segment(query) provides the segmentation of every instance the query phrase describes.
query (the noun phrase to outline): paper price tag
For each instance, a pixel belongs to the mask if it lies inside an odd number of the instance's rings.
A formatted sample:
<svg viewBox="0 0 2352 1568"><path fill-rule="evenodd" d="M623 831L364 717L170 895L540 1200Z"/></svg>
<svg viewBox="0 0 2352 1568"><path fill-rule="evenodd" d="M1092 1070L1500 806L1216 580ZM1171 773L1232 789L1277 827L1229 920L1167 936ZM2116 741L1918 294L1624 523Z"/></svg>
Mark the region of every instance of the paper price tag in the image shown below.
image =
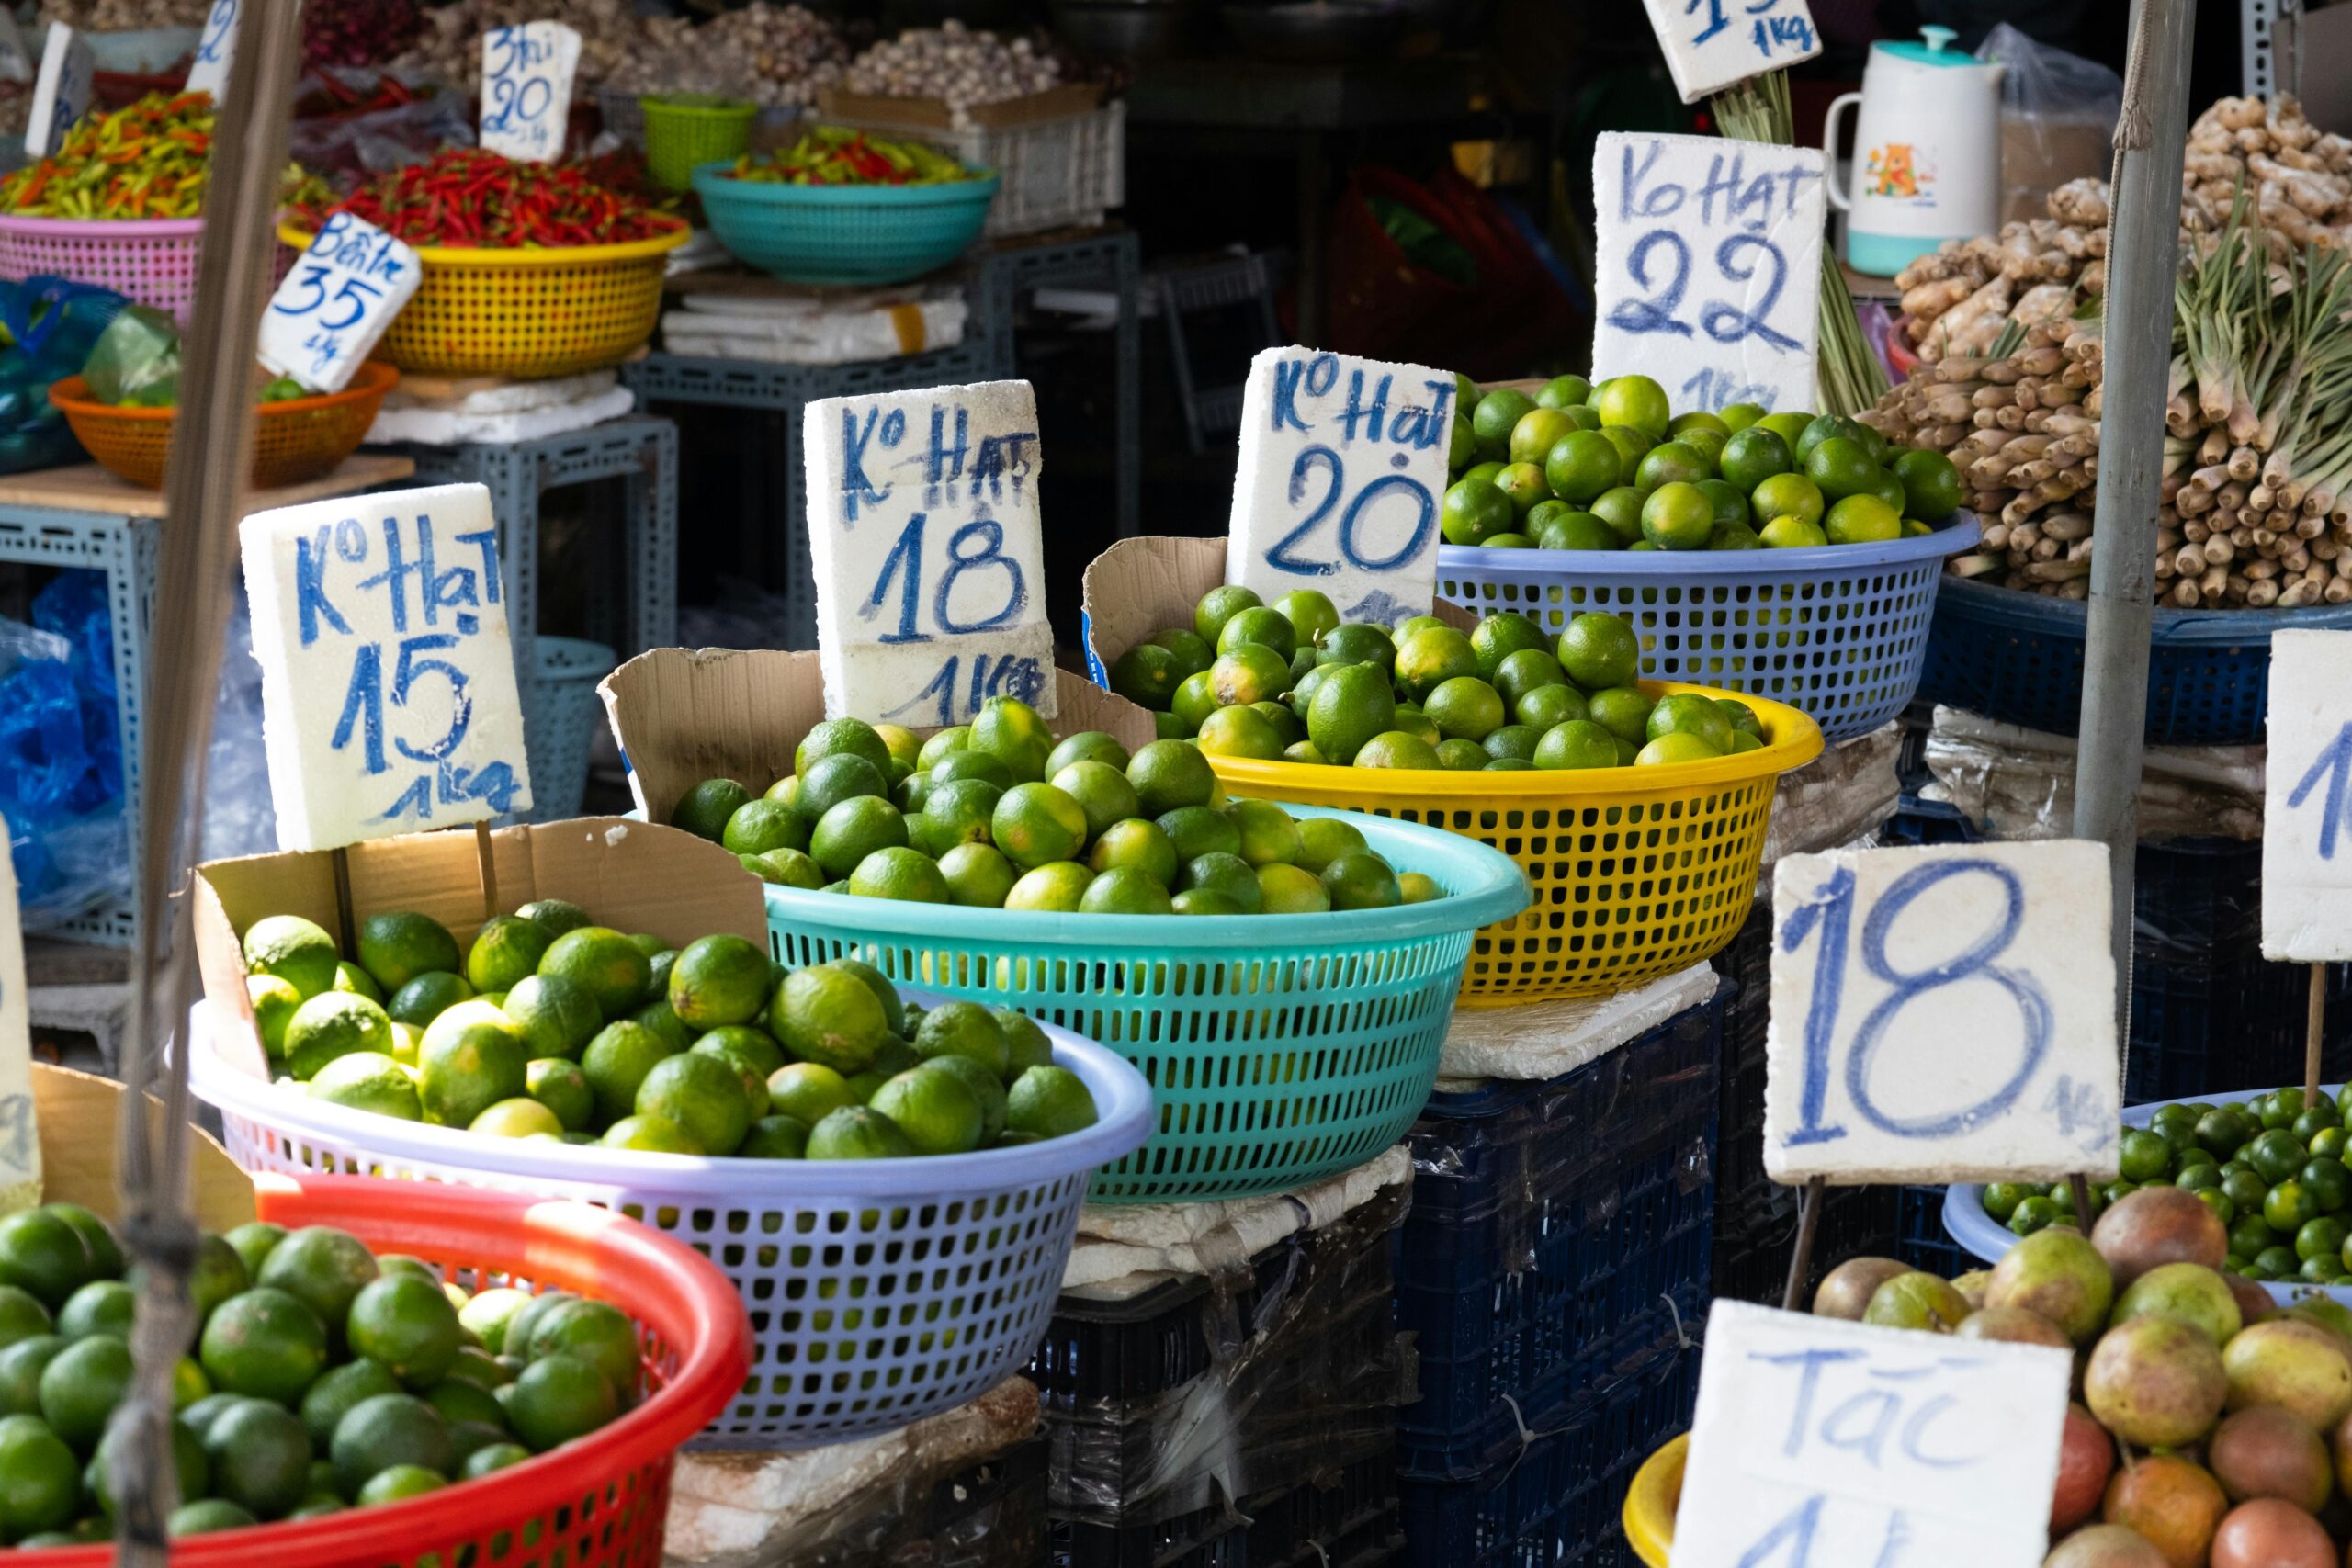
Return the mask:
<svg viewBox="0 0 2352 1568"><path fill-rule="evenodd" d="M2316 963L2352 959L2352 632L2300 630L2278 632L2272 637L2262 870L2262 946L2266 958Z"/></svg>
<svg viewBox="0 0 2352 1568"><path fill-rule="evenodd" d="M1456 384L1448 372L1293 346L1261 351L1247 378L1226 574L1228 582L1249 587L1270 604L1293 590L1315 589L1331 597L1344 621L1389 624L1429 612L1434 596L1436 553Z"/></svg>
<svg viewBox="0 0 2352 1568"><path fill-rule="evenodd" d="M1599 137L1594 160L1597 308L1593 351L1596 375L1640 372L1662 383L1676 407L1717 411L1734 401L1787 410L1813 407L1815 389L1818 271L1826 212L1823 154L1817 151L1698 137L1610 132Z"/></svg>
<svg viewBox="0 0 2352 1568"><path fill-rule="evenodd" d="M95 65L90 45L77 31L62 24L51 24L29 108L26 136L27 157L38 160L55 152L66 134L88 109L94 91Z"/></svg>
<svg viewBox="0 0 2352 1568"><path fill-rule="evenodd" d="M422 269L414 249L356 215L340 212L329 215L313 240L279 285L261 322L258 355L264 367L323 392L340 391L419 286Z"/></svg>
<svg viewBox="0 0 2352 1568"><path fill-rule="evenodd" d="M1705 1499L1706 1506L1681 1509L1673 1547L1674 1568L1906 1568L1910 1563L1968 1564L1972 1568L2039 1568L2045 1553L2073 1357L2052 1347L1952 1338L1719 1301L1711 1311L1682 1496Z"/></svg>
<svg viewBox="0 0 2352 1568"><path fill-rule="evenodd" d="M2075 1171L2102 1180L2117 1174L2120 1104L2108 861L2102 845L2070 841L1836 852L1784 858L1775 868L1765 1138L1767 1174L1782 1182L2058 1180Z"/></svg>
<svg viewBox="0 0 2352 1568"><path fill-rule="evenodd" d="M1056 713L1052 631L1046 618L1038 489L1043 457L1033 389L1016 380L815 400L804 412L808 505L827 713L921 727L964 723L992 696L1018 697L1049 718Z"/></svg>
<svg viewBox="0 0 2352 1568"><path fill-rule="evenodd" d="M235 48L242 0L213 0L202 28L187 80L187 90L209 92L218 101L224 94Z"/></svg>
<svg viewBox="0 0 2352 1568"><path fill-rule="evenodd" d="M492 509L486 487L466 483L336 499L256 513L240 524L243 563L263 682L266 749L282 850L307 850L528 810L531 794Z"/></svg>
<svg viewBox="0 0 2352 1568"><path fill-rule="evenodd" d="M10 856L0 852L0 1214L33 1205L40 1201L41 1163L31 1076L28 999L17 888Z"/></svg>
<svg viewBox="0 0 2352 1568"><path fill-rule="evenodd" d="M1823 50L1804 0L1645 0L1650 20L1682 101L1687 105L1757 74L1784 68L1819 54Z"/></svg>
<svg viewBox="0 0 2352 1568"><path fill-rule="evenodd" d="M483 34L480 141L484 148L520 161L552 162L560 157L565 141L574 74L582 50L582 36L565 24L537 20L525 25L492 28Z"/></svg>

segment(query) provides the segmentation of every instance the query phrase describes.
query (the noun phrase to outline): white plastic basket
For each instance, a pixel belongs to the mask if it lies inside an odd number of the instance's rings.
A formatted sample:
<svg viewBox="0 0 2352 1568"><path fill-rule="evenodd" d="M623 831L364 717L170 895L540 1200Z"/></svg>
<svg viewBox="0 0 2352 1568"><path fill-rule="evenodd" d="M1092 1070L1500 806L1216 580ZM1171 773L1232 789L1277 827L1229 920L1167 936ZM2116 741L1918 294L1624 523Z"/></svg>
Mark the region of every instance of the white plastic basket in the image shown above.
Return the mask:
<svg viewBox="0 0 2352 1568"><path fill-rule="evenodd" d="M829 117L829 122L926 141L969 166L995 171L1002 179L982 233L989 237L1027 234L1060 228L1096 226L1125 203L1125 103L1114 101L1080 115L1001 127L957 130L859 116Z"/></svg>
<svg viewBox="0 0 2352 1568"><path fill-rule="evenodd" d="M708 1158L493 1138L336 1106L237 1071L216 1050L223 1031L244 1027L209 1002L195 1009L190 1078L194 1093L220 1112L228 1152L244 1169L438 1181L585 1201L639 1219L706 1254L737 1286L752 1319L752 1372L739 1398L697 1438L695 1447L808 1448L887 1432L967 1402L1011 1374L1033 1351L1058 1294L1091 1172L1139 1147L1153 1127L1152 1091L1134 1066L1103 1047L1046 1024L1056 1061L1084 1079L1099 1108L1097 1124L1076 1134L1024 1146L955 1156L848 1162ZM949 998L904 987L905 998L933 1007Z"/></svg>

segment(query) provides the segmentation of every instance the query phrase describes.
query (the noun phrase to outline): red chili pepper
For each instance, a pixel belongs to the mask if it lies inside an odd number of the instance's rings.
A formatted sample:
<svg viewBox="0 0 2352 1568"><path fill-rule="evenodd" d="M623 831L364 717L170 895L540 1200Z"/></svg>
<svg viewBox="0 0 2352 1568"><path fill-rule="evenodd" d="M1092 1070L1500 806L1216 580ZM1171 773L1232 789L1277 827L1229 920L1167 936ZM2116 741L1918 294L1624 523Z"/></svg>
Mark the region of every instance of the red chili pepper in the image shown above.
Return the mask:
<svg viewBox="0 0 2352 1568"><path fill-rule="evenodd" d="M597 182L596 174L577 164L550 165L517 163L478 149L450 149L424 164L411 165L375 180L330 210L348 210L413 243L495 246L610 244L648 238L662 231L665 220L650 205L634 194L617 192ZM310 211L303 216L321 222L325 212Z"/></svg>

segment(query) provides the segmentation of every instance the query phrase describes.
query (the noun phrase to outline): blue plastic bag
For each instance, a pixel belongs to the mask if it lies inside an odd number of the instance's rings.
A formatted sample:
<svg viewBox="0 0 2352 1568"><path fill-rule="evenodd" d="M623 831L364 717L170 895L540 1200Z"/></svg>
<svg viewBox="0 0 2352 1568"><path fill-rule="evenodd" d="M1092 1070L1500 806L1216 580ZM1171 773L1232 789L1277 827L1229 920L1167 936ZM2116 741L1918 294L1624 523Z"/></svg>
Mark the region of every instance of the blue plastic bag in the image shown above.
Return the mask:
<svg viewBox="0 0 2352 1568"><path fill-rule="evenodd" d="M49 401L48 389L56 381L79 373L99 336L129 302L123 296L106 289L50 276L37 276L19 282L0 282L0 473L22 472L74 461L83 454L62 413Z"/></svg>

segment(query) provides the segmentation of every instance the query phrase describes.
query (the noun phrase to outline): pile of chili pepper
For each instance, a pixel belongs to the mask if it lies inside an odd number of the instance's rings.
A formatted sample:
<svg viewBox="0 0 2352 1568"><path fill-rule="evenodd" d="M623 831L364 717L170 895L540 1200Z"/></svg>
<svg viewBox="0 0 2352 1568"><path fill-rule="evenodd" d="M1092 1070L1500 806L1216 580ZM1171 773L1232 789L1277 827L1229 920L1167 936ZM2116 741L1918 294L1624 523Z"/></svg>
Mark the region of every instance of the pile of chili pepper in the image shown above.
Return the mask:
<svg viewBox="0 0 2352 1568"><path fill-rule="evenodd" d="M409 165L370 181L331 208L308 207L298 214L314 226L330 211L350 211L413 244L481 248L569 247L627 243L653 237L674 224L640 200L598 183L577 165L522 163L481 149L446 149L426 163Z"/></svg>
<svg viewBox="0 0 2352 1568"><path fill-rule="evenodd" d="M58 152L0 178L0 210L22 216L90 220L176 219L198 216L203 209L215 115L209 94L151 95L121 109L84 119L70 130ZM297 200L317 194L298 165L288 165L287 198Z"/></svg>
<svg viewBox="0 0 2352 1568"><path fill-rule="evenodd" d="M835 126L818 126L806 132L793 146L764 154L739 156L732 177L748 181L810 186L900 186L953 183L979 177L956 160L920 141L897 142L867 136L865 132Z"/></svg>

